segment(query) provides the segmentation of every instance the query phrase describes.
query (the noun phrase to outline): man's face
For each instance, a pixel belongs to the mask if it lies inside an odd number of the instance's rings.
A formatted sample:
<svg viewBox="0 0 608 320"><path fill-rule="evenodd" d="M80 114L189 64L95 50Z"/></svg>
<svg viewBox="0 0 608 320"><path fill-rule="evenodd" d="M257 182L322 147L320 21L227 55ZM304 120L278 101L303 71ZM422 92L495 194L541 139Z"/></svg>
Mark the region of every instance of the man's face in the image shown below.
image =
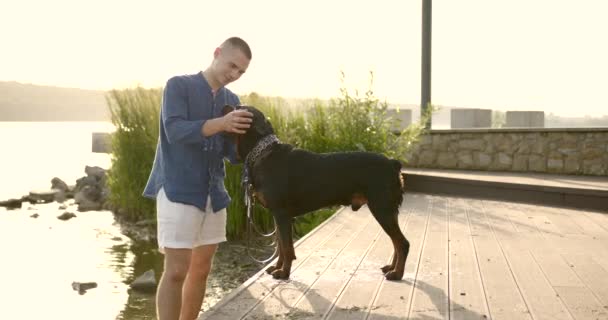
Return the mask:
<svg viewBox="0 0 608 320"><path fill-rule="evenodd" d="M215 58L213 64L214 76L221 86L225 86L230 83L240 78L246 71L249 65L250 60L238 49L227 46L226 45L225 47L216 49L214 54Z"/></svg>

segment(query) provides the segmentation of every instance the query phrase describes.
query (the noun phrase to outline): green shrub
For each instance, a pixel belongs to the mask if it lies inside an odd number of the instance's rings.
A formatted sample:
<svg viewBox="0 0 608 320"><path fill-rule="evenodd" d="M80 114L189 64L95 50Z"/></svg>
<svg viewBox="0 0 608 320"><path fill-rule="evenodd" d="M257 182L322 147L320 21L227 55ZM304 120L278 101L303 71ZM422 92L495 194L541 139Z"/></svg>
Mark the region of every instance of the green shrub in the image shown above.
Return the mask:
<svg viewBox="0 0 608 320"><path fill-rule="evenodd" d="M159 111L162 93L161 89L154 89L134 88L136 89L114 90L110 91L106 97L111 115L111 120L116 129L112 136L112 164L108 174L108 186L111 191L109 201L116 208L120 208L125 218L132 220L150 219L155 217L155 203L151 200L141 196L146 183L153 163L158 138L159 124Z"/></svg>

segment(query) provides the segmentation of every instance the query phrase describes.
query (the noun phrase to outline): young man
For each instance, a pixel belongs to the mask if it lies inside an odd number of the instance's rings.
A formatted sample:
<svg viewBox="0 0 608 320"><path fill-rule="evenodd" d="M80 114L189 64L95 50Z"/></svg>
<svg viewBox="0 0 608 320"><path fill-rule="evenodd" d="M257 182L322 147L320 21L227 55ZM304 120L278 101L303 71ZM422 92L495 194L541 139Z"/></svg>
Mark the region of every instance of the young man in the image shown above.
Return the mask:
<svg viewBox="0 0 608 320"><path fill-rule="evenodd" d="M222 109L226 104L239 105L239 98L224 86L242 77L248 67L251 59L251 51L247 43L240 38L232 37L223 42L214 52L213 60L206 70L192 75L176 76L167 81L161 109L159 138L153 167L143 195L157 200L158 240L159 250L165 254L164 269L157 292L157 313L160 320L192 320L198 316L205 293L207 279L218 243L225 241L226 209L230 200L223 181L225 172L223 160L226 157L235 163L236 149L222 133L233 133L242 134L250 125L252 114L244 110L236 110L222 117Z"/></svg>

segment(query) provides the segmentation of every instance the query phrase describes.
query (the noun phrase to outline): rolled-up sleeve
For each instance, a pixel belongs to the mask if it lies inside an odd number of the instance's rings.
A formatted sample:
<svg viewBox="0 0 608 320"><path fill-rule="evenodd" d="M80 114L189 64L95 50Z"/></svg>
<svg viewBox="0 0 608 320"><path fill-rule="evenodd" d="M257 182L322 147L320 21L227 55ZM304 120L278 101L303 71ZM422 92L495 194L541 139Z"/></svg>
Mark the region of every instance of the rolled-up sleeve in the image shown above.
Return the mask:
<svg viewBox="0 0 608 320"><path fill-rule="evenodd" d="M188 110L187 89L185 83L181 82L179 78L175 77L169 80L166 85L164 90L162 106L162 119L166 131L167 139L170 144L188 144L203 143L207 138L202 135L202 127L207 120L188 120Z"/></svg>

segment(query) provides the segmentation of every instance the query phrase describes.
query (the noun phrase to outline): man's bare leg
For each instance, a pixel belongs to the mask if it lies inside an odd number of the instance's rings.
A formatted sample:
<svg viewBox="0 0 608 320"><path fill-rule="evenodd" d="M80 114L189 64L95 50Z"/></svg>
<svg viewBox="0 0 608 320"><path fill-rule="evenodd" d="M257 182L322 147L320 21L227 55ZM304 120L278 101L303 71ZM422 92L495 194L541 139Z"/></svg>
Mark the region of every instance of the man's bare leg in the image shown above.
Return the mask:
<svg viewBox="0 0 608 320"><path fill-rule="evenodd" d="M164 266L164 270L160 280L156 298L157 314L159 320L175 320L179 318L182 301L182 288L188 272L193 250L191 249L177 249L165 248Z"/></svg>
<svg viewBox="0 0 608 320"><path fill-rule="evenodd" d="M213 258L217 248L217 244L198 246L192 250L192 256L188 273L183 286L180 320L193 320L197 318L200 312L206 290L207 279L211 269Z"/></svg>

